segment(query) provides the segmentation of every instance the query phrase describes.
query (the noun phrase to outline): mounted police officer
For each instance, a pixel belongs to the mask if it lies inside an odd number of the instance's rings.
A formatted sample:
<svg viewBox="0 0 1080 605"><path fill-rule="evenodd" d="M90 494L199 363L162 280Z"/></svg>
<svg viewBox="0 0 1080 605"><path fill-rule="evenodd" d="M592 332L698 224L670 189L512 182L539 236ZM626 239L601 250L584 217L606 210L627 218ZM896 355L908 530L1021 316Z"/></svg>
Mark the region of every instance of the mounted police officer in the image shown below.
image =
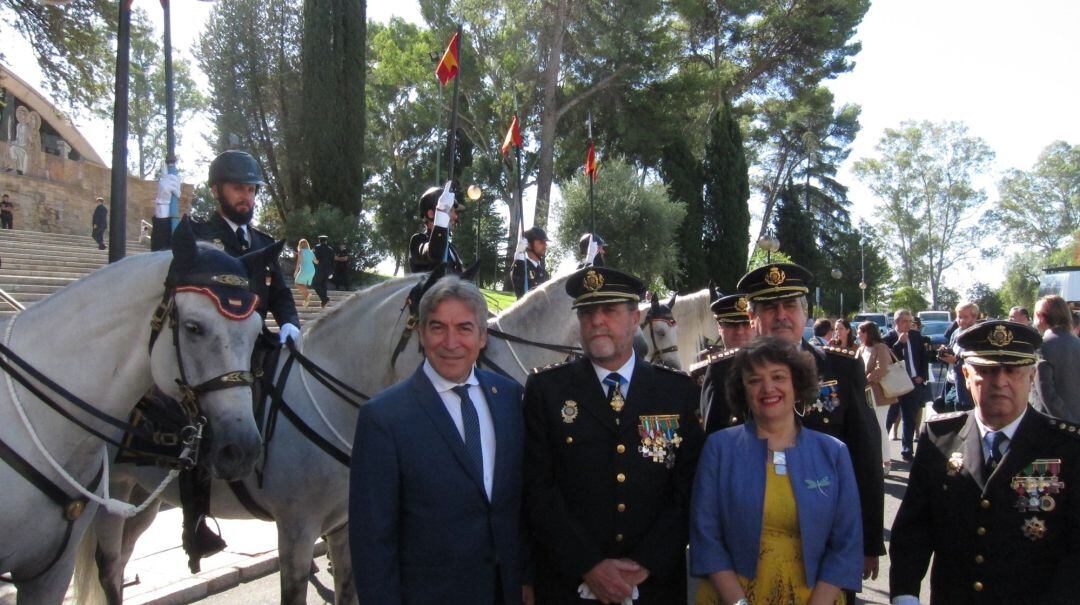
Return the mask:
<svg viewBox="0 0 1080 605"><path fill-rule="evenodd" d="M635 355L632 342L640 320L639 304L645 287L637 278L606 267L587 267L571 275L565 289L574 301L585 357L536 372L526 381L525 507L536 541L535 588L537 604L581 604L583 598L609 603L633 602L639 605L686 603L685 551L688 540L688 499L703 436L696 417L697 387L686 374L647 363Z"/></svg>
<svg viewBox="0 0 1080 605"><path fill-rule="evenodd" d="M845 443L851 456L859 491L864 533L864 575L877 577L878 557L885 554L883 538L883 510L884 502L880 439L876 422L865 398L866 380L862 364L850 350L829 346L813 347L801 339L807 316L807 294L813 275L801 266L784 263L772 263L749 272L740 279L737 288L747 297L752 327L756 335L773 335L797 344L815 358L821 389L818 401L801 403L805 412L801 422L805 427L832 435ZM717 356L706 371L702 391L701 408L706 434L745 421L739 414L733 414L726 398L725 384L736 349L729 349Z"/></svg>
<svg viewBox="0 0 1080 605"><path fill-rule="evenodd" d="M511 279L516 297L520 298L526 293L526 275L528 289L531 290L548 281L549 277L545 264L546 249L549 241L544 230L534 226L524 232L519 245L511 271Z"/></svg>
<svg viewBox="0 0 1080 605"><path fill-rule="evenodd" d="M605 265L605 241L598 234L588 233L584 233L579 240L578 254L581 260L576 269L581 269L585 267L592 266L601 267Z"/></svg>
<svg viewBox="0 0 1080 605"><path fill-rule="evenodd" d="M938 416L927 422L918 442L907 489L891 530L890 591L894 605L919 604L920 584L933 554L929 601L931 605L1002 604L1076 604L1080 596L1080 507L1080 427L1043 414L1028 405L1041 338L1035 328L1019 323L996 320L968 327L956 338L964 362L963 373L976 409Z"/></svg>
<svg viewBox="0 0 1080 605"><path fill-rule="evenodd" d="M445 260L453 272L461 273L463 269L460 258L450 238L451 229L457 223L458 211L464 207L456 202L453 182L447 182L443 188L435 187L429 188L421 197L419 203L419 213L424 225L424 230L413 235L409 244L409 270L413 273L430 271Z"/></svg>

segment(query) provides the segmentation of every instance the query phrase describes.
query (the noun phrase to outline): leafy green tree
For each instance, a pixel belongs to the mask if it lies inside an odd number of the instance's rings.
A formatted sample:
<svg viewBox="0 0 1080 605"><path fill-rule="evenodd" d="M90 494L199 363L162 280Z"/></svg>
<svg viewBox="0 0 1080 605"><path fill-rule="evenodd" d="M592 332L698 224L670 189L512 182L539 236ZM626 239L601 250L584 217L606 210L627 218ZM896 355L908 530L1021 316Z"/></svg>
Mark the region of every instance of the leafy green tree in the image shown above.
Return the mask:
<svg viewBox="0 0 1080 605"><path fill-rule="evenodd" d="M159 174L166 155L166 129L165 80L163 50L146 12L140 8L134 8L131 17L131 36L129 90L129 140L134 146L134 155L129 161L132 174L144 180ZM174 114L176 143L179 148L182 137L182 126L192 117L205 109L206 101L192 79L188 61L182 57L173 56L173 70L175 110ZM113 106L97 108L94 113L101 119L112 119Z"/></svg>
<svg viewBox="0 0 1080 605"><path fill-rule="evenodd" d="M1066 245L1080 228L1080 145L1073 146L1063 141L1056 141L1044 149L1031 171L1013 169L1008 171L999 184L1000 198L991 218L995 220L1005 241L1040 250L1044 254L1050 254Z"/></svg>
<svg viewBox="0 0 1080 605"><path fill-rule="evenodd" d="M194 190L192 202L189 211L189 215L200 220L209 220L213 214L217 212L219 205L208 185L205 183L198 183Z"/></svg>
<svg viewBox="0 0 1080 605"><path fill-rule="evenodd" d="M780 244L780 250L786 253L793 262L806 268L817 276L821 274L824 267L822 253L816 236L817 227L803 206L802 202L796 198L792 187L787 187L782 191L776 210L774 223L775 235Z"/></svg>
<svg viewBox="0 0 1080 605"><path fill-rule="evenodd" d="M929 304L925 297L915 288L908 286L903 286L894 291L891 298L889 306L891 310L907 309L914 314L930 308Z"/></svg>
<svg viewBox="0 0 1080 605"><path fill-rule="evenodd" d="M301 208L293 212L284 228L284 232L279 228L272 230L272 236L285 238L293 256L299 239L306 238L314 248L318 235L327 235L329 244L336 250L342 243L346 245L353 264L353 270L365 271L374 267L380 259L370 242L371 228L363 218L359 220L352 215L335 206L325 204L310 208Z"/></svg>
<svg viewBox="0 0 1080 605"><path fill-rule="evenodd" d="M1007 310L1003 305L997 291L986 284L981 282L977 282L968 290L967 299L978 305L980 312L987 317L994 318L1003 318L1007 316Z"/></svg>
<svg viewBox="0 0 1080 605"><path fill-rule="evenodd" d="M962 300L960 293L956 290L944 285L939 293L939 299L937 304L932 308L939 310L949 310L950 312L954 312L957 305L959 305Z"/></svg>
<svg viewBox="0 0 1080 605"><path fill-rule="evenodd" d="M703 169L705 176L705 195L700 252L689 246L687 250L695 250L704 259L708 268L707 273L688 276L687 289L698 289L707 285L706 276L711 278L721 291L733 291L746 266L749 240L748 232L750 217L748 205L749 184L747 167L739 124L732 118L729 104L724 104L712 122L710 140L706 147Z"/></svg>
<svg viewBox="0 0 1080 605"><path fill-rule="evenodd" d="M507 270L500 252L506 247L506 222L498 212L497 201L483 197L475 202L468 200L466 204L466 210L459 215L459 222L452 232L454 244L460 255L464 264L468 266L480 259L481 264L477 278L477 283L493 289L502 282ZM478 213L480 218L479 225L479 256L477 256L477 217Z"/></svg>
<svg viewBox="0 0 1080 605"><path fill-rule="evenodd" d="M1007 262L1004 281L998 291L998 296L1003 308L1011 308L1017 306L1026 308L1031 312L1037 297L1041 267L1045 265L1040 259L1037 252L1030 250L1012 255Z"/></svg>
<svg viewBox="0 0 1080 605"><path fill-rule="evenodd" d="M887 129L877 146L878 156L859 160L854 167L856 173L882 201L878 226L882 233L894 246L899 257L901 284L911 286L928 285L933 306L938 306L943 273L962 261L971 260L981 253L985 256L993 255L994 249L983 249L984 237L990 228L988 222L979 220L984 210L985 193L975 181L989 170L994 153L982 139L969 135L966 126L958 122L935 123L925 122L902 122L900 129Z"/></svg>
<svg viewBox="0 0 1080 605"><path fill-rule="evenodd" d="M361 208L364 181L365 67L366 0L304 0L301 58L302 67L303 149L311 185L311 201L316 204L329 204L342 209L347 214L356 214Z"/></svg>
<svg viewBox="0 0 1080 605"><path fill-rule="evenodd" d="M1 0L0 5L0 18L10 29L28 42L43 76L44 85L52 97L74 108L78 107L89 109L111 106L111 89L114 80L115 54L113 43L117 29L118 8L116 3L105 0L72 0L63 3L37 2L22 0Z"/></svg>
<svg viewBox="0 0 1080 605"><path fill-rule="evenodd" d="M665 278L670 278L678 269L674 243L678 226L685 216L685 207L669 199L663 183L655 182L642 183L641 174L633 167L620 160L611 160L605 164L603 177L594 184L596 231L604 237L607 265L630 272L642 278L649 287L658 289ZM564 201L559 213L558 241L577 243L578 235L590 231L590 206L588 198L588 183L584 174L562 185Z"/></svg>

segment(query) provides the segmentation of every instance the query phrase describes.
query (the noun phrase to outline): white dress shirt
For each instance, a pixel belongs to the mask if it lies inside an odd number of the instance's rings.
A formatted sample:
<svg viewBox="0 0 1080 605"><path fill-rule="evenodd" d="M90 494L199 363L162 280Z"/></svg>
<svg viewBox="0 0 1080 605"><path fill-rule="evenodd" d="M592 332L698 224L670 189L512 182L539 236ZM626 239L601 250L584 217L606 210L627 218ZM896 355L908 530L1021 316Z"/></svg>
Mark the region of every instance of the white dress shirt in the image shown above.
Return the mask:
<svg viewBox="0 0 1080 605"><path fill-rule="evenodd" d="M480 386L473 369L464 383L469 385L468 394L476 410L479 419L483 466L483 477L485 491L490 501L492 490L496 449L496 439L492 417L489 405ZM465 437L460 398L452 389L460 384L448 380L437 373L426 359L422 367L425 374L431 382L442 401L464 443Z"/></svg>
<svg viewBox="0 0 1080 605"><path fill-rule="evenodd" d="M606 395L609 387L602 382L608 375L614 371L621 375L625 382L621 387L621 391L624 399L628 399L630 384L636 359L636 354L632 352L630 357L626 363L616 370L609 370L600 366L593 362L591 362L594 370L601 385L603 391Z"/></svg>

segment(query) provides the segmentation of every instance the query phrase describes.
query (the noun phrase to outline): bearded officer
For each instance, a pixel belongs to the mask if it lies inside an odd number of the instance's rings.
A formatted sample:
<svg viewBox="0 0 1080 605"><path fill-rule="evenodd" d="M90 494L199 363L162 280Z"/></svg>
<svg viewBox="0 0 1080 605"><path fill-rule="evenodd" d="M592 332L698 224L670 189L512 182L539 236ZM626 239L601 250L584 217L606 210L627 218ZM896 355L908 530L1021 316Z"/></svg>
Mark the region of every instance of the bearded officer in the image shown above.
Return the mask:
<svg viewBox="0 0 1080 605"><path fill-rule="evenodd" d="M736 287L748 298L752 329L755 335L772 335L798 344L816 360L821 390L817 401L801 403L804 414L801 420L802 426L828 434L844 442L851 456L859 492L864 534L864 578L877 577L878 557L885 554L883 535L883 510L884 502L880 436L875 417L866 402L866 381L862 362L849 350L832 346L813 347L801 339L806 324L808 283L814 278L804 267L787 263L772 263L751 271L741 278ZM740 415L731 413L724 387L736 349L724 351L706 370L700 401L706 434L745 421Z"/></svg>
<svg viewBox="0 0 1080 605"><path fill-rule="evenodd" d="M458 211L463 208L456 200L453 181L448 181L443 188L435 187L430 188L421 196L419 204L419 214L424 225L424 230L413 235L409 244L409 260L410 272L414 273L431 271L445 261L453 272L460 274L463 270L460 258L450 239L450 233L458 218Z"/></svg>
<svg viewBox="0 0 1080 605"><path fill-rule="evenodd" d="M685 549L688 539L688 500L703 435L696 418L697 387L687 375L647 363L635 357L632 341L640 320L638 305L644 290L641 280L605 267L590 267L575 272L566 282L566 291L574 300L585 357L532 374L526 382L525 506L536 544L535 589L537 604L579 604L590 598L617 604L632 598L637 605L686 603Z"/></svg>
<svg viewBox="0 0 1080 605"><path fill-rule="evenodd" d="M1075 497L1080 489L1080 427L1042 414L1028 405L1041 337L1031 326L997 319L972 326L959 334L964 379L975 403L975 410L938 416L925 424L915 455L907 489L892 529L890 591L894 605L918 604L919 587L933 553L929 599L932 605L999 604L1076 604L1080 596L1080 503Z"/></svg>
<svg viewBox="0 0 1080 605"><path fill-rule="evenodd" d="M521 298L527 290L531 290L548 281L549 277L545 264L546 251L549 241L544 230L535 226L524 232L511 271L511 279L516 297Z"/></svg>

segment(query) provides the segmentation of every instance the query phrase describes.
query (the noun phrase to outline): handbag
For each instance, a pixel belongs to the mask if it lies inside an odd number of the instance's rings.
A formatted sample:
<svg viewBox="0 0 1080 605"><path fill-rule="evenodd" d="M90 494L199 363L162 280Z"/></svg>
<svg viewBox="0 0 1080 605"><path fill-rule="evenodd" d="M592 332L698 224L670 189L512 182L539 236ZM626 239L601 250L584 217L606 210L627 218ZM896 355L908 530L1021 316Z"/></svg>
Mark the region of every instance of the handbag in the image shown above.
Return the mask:
<svg viewBox="0 0 1080 605"><path fill-rule="evenodd" d="M904 361L897 359L890 349L890 356L893 361L888 367L886 373L880 382L883 393L888 397L899 397L907 394L913 391L915 387L908 372Z"/></svg>

